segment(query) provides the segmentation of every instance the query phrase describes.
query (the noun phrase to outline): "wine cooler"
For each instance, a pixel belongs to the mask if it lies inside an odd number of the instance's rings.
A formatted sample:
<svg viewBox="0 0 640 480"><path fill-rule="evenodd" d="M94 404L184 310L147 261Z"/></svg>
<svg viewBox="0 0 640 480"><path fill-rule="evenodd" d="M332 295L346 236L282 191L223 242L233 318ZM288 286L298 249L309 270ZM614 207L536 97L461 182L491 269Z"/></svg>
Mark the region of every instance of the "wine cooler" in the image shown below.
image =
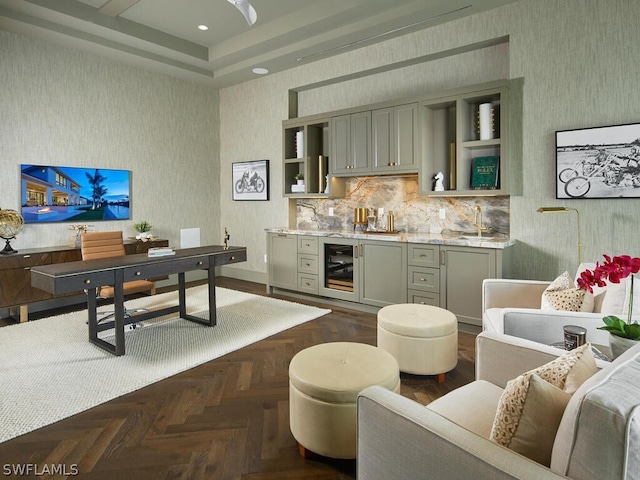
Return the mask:
<svg viewBox="0 0 640 480"><path fill-rule="evenodd" d="M320 288L321 294L330 297L348 300L357 300L359 296L357 287L358 283L358 247L355 241L348 239L324 239L321 250L322 284Z"/></svg>

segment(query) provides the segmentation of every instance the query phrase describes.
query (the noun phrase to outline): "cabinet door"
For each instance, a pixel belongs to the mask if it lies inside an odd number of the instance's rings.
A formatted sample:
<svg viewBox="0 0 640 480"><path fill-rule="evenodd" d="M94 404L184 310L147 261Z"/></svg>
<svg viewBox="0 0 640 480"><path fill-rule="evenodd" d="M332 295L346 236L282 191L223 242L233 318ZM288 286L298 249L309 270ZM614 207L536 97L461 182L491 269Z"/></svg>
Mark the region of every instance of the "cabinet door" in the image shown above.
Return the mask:
<svg viewBox="0 0 640 480"><path fill-rule="evenodd" d="M457 321L477 326L482 326L482 283L485 278L496 278L496 250L467 247L440 247L444 253L444 264L441 268L441 295L445 296L445 301L441 302L446 308L457 316Z"/></svg>
<svg viewBox="0 0 640 480"><path fill-rule="evenodd" d="M372 151L373 163L372 167L374 172L393 170L393 143L392 139L393 131L393 108L377 109L372 112Z"/></svg>
<svg viewBox="0 0 640 480"><path fill-rule="evenodd" d="M408 104L394 107L393 112L393 123L394 133L392 137L395 140L393 145L394 149L393 161L396 171L417 171L418 159L418 108L417 104Z"/></svg>
<svg viewBox="0 0 640 480"><path fill-rule="evenodd" d="M407 302L407 255L406 244L402 243L380 241L378 242L373 241L369 242L362 242L359 249L360 261L360 279L361 289L360 302L366 304L377 306L383 306Z"/></svg>
<svg viewBox="0 0 640 480"><path fill-rule="evenodd" d="M351 115L351 136L352 156L350 172L354 174L359 173L368 172L370 169L371 133L371 112L367 111Z"/></svg>
<svg viewBox="0 0 640 480"><path fill-rule="evenodd" d="M297 267L298 256L297 255L297 236L293 235L279 234L269 234L269 252L268 256L269 278L269 287L278 287L292 290L296 290L298 282Z"/></svg>
<svg viewBox="0 0 640 480"><path fill-rule="evenodd" d="M330 122L331 128L331 174L350 173L351 159L351 115L343 115L336 117L332 117Z"/></svg>

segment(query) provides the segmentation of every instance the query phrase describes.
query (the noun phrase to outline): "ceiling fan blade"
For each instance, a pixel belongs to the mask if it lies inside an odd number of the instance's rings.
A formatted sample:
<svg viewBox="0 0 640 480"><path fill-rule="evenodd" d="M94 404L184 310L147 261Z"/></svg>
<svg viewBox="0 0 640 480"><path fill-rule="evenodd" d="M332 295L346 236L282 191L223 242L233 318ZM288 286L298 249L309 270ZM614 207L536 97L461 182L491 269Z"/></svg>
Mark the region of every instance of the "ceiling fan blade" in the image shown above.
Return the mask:
<svg viewBox="0 0 640 480"><path fill-rule="evenodd" d="M253 6L249 2L248 0L227 0L232 4L240 11L245 18L249 25L252 26L257 20L257 13Z"/></svg>

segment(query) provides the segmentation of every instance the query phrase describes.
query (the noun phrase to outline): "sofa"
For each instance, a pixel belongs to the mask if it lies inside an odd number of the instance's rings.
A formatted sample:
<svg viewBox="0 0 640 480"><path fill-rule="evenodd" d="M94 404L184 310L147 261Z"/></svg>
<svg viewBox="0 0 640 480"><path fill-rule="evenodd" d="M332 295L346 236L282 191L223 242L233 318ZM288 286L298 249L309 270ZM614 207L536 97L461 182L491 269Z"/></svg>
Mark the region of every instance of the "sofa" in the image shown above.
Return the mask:
<svg viewBox="0 0 640 480"><path fill-rule="evenodd" d="M357 478L362 480L471 479L533 479L628 480L640 478L640 345L635 346L611 363L596 360L598 370L577 388L560 414L561 419L552 439L550 467L545 466L489 439L489 434L503 390L509 381L528 371L547 363L565 353L560 349L528 340L485 330L478 335L476 341L476 380L445 395L426 406L380 387L370 387L360 392L357 402L358 449L357 454Z"/></svg>

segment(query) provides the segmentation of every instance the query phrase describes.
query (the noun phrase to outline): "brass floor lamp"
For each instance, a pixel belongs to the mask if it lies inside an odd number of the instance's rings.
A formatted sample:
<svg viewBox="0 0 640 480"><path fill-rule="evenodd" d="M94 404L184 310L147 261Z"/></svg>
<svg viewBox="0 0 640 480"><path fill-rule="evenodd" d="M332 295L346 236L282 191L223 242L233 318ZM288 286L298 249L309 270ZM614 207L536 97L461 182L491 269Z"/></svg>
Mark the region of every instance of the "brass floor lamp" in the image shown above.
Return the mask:
<svg viewBox="0 0 640 480"><path fill-rule="evenodd" d="M568 207L541 207L537 209L537 212L542 213L565 213L571 211L575 211L577 216L577 230L578 260L578 264L582 264L582 246L580 232L580 215L578 210L574 208Z"/></svg>

